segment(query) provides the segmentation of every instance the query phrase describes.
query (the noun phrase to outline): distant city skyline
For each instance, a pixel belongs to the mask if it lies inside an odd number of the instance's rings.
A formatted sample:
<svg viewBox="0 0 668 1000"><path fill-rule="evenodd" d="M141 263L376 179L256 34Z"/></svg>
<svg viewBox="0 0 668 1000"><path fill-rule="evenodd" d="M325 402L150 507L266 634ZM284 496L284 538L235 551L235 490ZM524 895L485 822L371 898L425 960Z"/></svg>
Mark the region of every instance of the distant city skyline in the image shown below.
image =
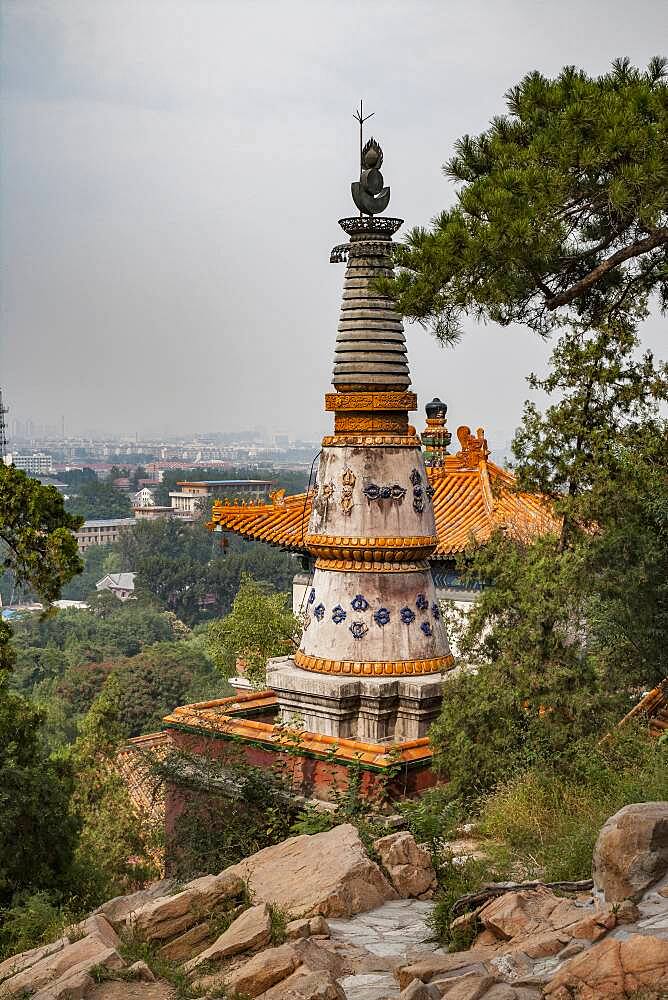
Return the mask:
<svg viewBox="0 0 668 1000"><path fill-rule="evenodd" d="M441 169L460 135L479 132L504 108L503 93L533 68L553 76L567 63L601 74L621 54L644 67L666 38L666 7L657 0L540 3L535 0L471 0L466 5L390 0L382 5L286 1L280 4L193 0L4 0L1 9L3 158L0 170L1 243L0 379L10 418L58 428L64 415L66 434L103 433L159 438L184 433L238 431L254 423L293 438L316 440L332 426L322 401L329 388L344 269L328 263L330 248L343 239L336 219L354 212L349 187L357 172L357 131L351 114L361 98L375 115L367 127L384 145L384 178L392 190L389 212L407 220L397 239L415 225L424 225L456 197ZM420 400L414 426L424 426L424 404L437 395L449 404L449 428L483 426L494 449L507 445L520 419L530 371L544 372L550 347L526 329L478 325L470 320L461 345L445 351L419 325L406 328L413 387ZM644 343L666 357L664 323L654 316L643 328Z"/></svg>

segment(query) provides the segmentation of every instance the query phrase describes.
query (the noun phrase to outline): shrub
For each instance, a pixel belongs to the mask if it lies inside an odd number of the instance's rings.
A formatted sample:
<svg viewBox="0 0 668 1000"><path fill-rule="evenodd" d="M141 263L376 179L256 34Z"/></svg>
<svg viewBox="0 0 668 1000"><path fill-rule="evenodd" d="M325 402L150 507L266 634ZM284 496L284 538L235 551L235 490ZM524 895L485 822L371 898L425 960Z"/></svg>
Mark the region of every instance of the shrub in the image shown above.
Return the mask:
<svg viewBox="0 0 668 1000"><path fill-rule="evenodd" d="M245 763L237 748L231 744L223 750L220 759L209 759L197 754L174 752L163 760L156 760L153 765L155 775L179 793L175 797L182 808L169 823L166 833L166 866L169 874L184 880L199 875L222 870L268 846L279 842L289 836L293 813L288 787L278 774Z"/></svg>
<svg viewBox="0 0 668 1000"><path fill-rule="evenodd" d="M0 959L11 956L33 947L55 940L63 934L65 927L74 922L82 915L69 904L59 903L54 895L44 891L29 894L22 894L16 897L12 906L0 912Z"/></svg>
<svg viewBox="0 0 668 1000"><path fill-rule="evenodd" d="M547 881L575 880L590 877L593 848L599 831L606 819L623 806L635 802L668 799L668 755L664 746L650 739L643 729L630 727L616 732L602 743L582 741L573 753L568 771L555 767L534 767L502 784L482 804L480 822L481 831L507 846L513 863L520 865L528 877L539 877Z"/></svg>

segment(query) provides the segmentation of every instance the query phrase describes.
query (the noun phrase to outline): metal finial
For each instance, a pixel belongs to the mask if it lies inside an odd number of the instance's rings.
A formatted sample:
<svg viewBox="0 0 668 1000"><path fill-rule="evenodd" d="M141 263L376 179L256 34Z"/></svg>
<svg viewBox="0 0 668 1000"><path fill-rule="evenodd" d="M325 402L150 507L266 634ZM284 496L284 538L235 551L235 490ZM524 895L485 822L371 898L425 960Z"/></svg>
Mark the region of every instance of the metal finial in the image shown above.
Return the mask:
<svg viewBox="0 0 668 1000"><path fill-rule="evenodd" d="M359 122L360 132L359 140L360 148L360 180L351 184L351 189L353 200L360 212L360 217L364 213L370 216L383 212L387 207L390 197L390 188L383 186L383 178L380 170L383 160L383 152L379 144L373 137L363 144L363 125L374 113L365 116L363 112L363 103L361 99L359 109L355 112L353 117Z"/></svg>

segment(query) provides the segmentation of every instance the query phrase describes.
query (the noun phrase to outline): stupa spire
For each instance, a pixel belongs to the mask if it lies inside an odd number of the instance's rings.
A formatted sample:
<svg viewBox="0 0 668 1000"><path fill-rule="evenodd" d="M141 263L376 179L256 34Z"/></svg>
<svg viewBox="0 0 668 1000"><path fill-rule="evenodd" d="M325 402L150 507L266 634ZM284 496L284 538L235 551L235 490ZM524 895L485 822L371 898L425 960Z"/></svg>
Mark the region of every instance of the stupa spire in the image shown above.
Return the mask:
<svg viewBox="0 0 668 1000"><path fill-rule="evenodd" d="M268 667L271 686L276 690L284 719L297 711L310 729L339 737L355 736L359 739L422 738L437 713L441 698L441 672L453 664L427 559L437 542L431 494L419 438L408 422L408 412L417 409L417 398L411 391L403 323L392 302L375 288L376 278L392 274L393 254L392 237L403 221L379 215L390 199L380 169L384 154L375 138L362 146L360 179L352 185L353 200L363 214L339 220L350 241L333 249L331 260L347 262L332 381L335 391L325 395L326 409L335 413L334 434L323 439L305 546L315 562L299 646L291 660Z"/></svg>
<svg viewBox="0 0 668 1000"><path fill-rule="evenodd" d="M361 149L360 178L351 185L353 201L360 210L360 216L338 220L341 227L350 237L349 243L335 247L330 258L333 262L348 260L336 343L332 384L338 390L376 388L404 389L410 385L410 379L402 321L391 300L377 291L375 284L378 278L392 275L393 236L404 220L378 216L389 204L390 188L385 186L380 168L383 162L383 152L379 143L372 137ZM360 107L359 122L364 122Z"/></svg>

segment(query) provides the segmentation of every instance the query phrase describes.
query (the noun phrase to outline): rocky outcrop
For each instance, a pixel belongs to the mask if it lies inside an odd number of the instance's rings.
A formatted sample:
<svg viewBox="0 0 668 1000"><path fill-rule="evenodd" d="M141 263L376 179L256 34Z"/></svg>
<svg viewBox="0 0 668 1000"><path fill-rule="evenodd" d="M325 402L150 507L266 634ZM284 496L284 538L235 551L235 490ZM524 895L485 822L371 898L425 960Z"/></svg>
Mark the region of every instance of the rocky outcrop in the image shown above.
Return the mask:
<svg viewBox="0 0 668 1000"><path fill-rule="evenodd" d="M203 921L161 947L158 952L159 957L170 961L183 962L198 954L208 943L213 935L210 921Z"/></svg>
<svg viewBox="0 0 668 1000"><path fill-rule="evenodd" d="M576 997L580 1000L601 1000L623 997L655 987L668 987L668 940L636 934L624 940L610 939L600 942L592 948L573 958L559 970L545 989L544 996L550 1000L571 1000Z"/></svg>
<svg viewBox="0 0 668 1000"><path fill-rule="evenodd" d="M311 971L299 969L281 982L261 995L260 1000L346 1000L345 994L332 975L325 971Z"/></svg>
<svg viewBox="0 0 668 1000"><path fill-rule="evenodd" d="M167 1000L172 988L141 961L126 969L118 930L152 944L159 956L181 963L197 995L239 995L264 1000L377 1000L402 993L403 1000L602 1000L635 994L653 1000L668 989L668 880L663 852L662 804L650 803L647 809L622 810L605 825L597 846L597 883L558 883L555 890L537 883L491 885L458 900L458 926L480 930L471 949L450 953L430 942L429 915L433 904L415 897L430 895L433 873L427 856L408 833L393 833L374 843L382 868L368 858L355 828L347 824L323 834L295 838L258 853L223 873L195 879L176 893L173 882L114 899L52 943L0 963L0 997L15 998L29 995L35 1000ZM273 903L287 916L287 943L272 948ZM621 884L632 889L635 899L605 901L603 893L619 894ZM119 982L95 986L96 966L107 970L105 977L119 975ZM642 829L640 815L649 816L647 830ZM221 921L232 921L221 934Z"/></svg>
<svg viewBox="0 0 668 1000"><path fill-rule="evenodd" d="M324 917L319 915L309 919L305 918L291 921L286 925L286 936L288 940L293 940L302 939L317 935L318 936L329 937L330 932L328 924Z"/></svg>
<svg viewBox="0 0 668 1000"><path fill-rule="evenodd" d="M347 823L324 833L294 837L264 850L227 870L226 874L240 878L248 883L249 890L254 900L275 904L292 918L316 916L348 917L378 906L385 901L397 898L397 894L376 864L369 859L355 827Z"/></svg>
<svg viewBox="0 0 668 1000"><path fill-rule="evenodd" d="M593 875L596 888L603 893L607 902L616 902L629 898L637 901L647 889L668 872L668 802L646 802L626 806L610 817L600 831L593 854Z"/></svg>
<svg viewBox="0 0 668 1000"><path fill-rule="evenodd" d="M171 895L176 884L173 879L162 879L143 889L127 895L115 897L101 905L95 912L100 913L117 929L125 926L128 917L148 903L159 898Z"/></svg>
<svg viewBox="0 0 668 1000"><path fill-rule="evenodd" d="M236 954L261 948L269 943L271 936L271 916L269 907L265 902L243 912L218 938L215 942L184 965L184 969L188 972L205 963L218 961Z"/></svg>
<svg viewBox="0 0 668 1000"><path fill-rule="evenodd" d="M287 944L262 951L236 969L226 977L225 984L228 991L244 995L251 998L257 997L288 977L300 964L299 957L291 945Z"/></svg>
<svg viewBox="0 0 668 1000"><path fill-rule="evenodd" d="M170 896L158 898L129 913L126 919L126 926L147 941L163 941L180 934L201 921L203 914L209 913L222 902L240 896L244 888L243 880L238 875L224 872L217 876L207 875L188 883L182 891Z"/></svg>
<svg viewBox="0 0 668 1000"><path fill-rule="evenodd" d="M426 849L418 846L412 835L407 830L387 835L375 841L373 845L392 884L402 898L426 898L436 886L436 877L429 853Z"/></svg>
<svg viewBox="0 0 668 1000"><path fill-rule="evenodd" d="M59 988L59 980L73 977L79 974L88 973L95 967L110 969L119 969L125 964L116 948L108 944L96 933L90 933L79 940L65 944L62 948L26 965L21 960L26 956L19 956L19 964L23 966L21 970L5 979L1 984L1 988L7 996L33 994L47 987L52 990ZM107 939L115 933L109 924Z"/></svg>

